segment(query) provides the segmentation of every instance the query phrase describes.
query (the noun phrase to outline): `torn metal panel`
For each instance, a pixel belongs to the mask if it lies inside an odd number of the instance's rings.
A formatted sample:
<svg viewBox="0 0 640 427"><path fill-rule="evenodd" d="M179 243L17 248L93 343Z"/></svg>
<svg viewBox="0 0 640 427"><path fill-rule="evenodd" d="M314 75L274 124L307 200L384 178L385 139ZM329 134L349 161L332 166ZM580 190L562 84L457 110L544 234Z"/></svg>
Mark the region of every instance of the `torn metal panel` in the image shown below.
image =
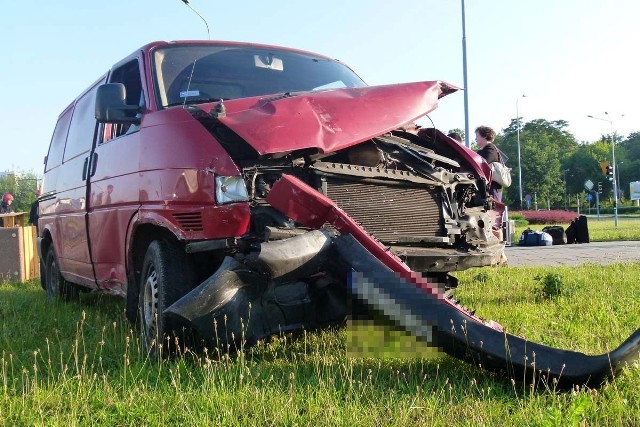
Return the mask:
<svg viewBox="0 0 640 427"><path fill-rule="evenodd" d="M247 105L247 101L233 100L226 102L226 117L218 119L250 144L260 154L288 152L308 148L316 148L325 153L337 151L399 128L434 110L440 97L457 90L453 85L437 81L341 89L309 93L291 93L284 97L263 98L251 100L251 105Z"/></svg>
<svg viewBox="0 0 640 427"><path fill-rule="evenodd" d="M246 343L251 344L270 335L293 329L318 327L343 321L346 315L346 288L342 285L332 281L323 265L328 259L332 246L331 233L326 230L317 230L281 241L262 243L259 252L251 253L244 263L227 256L216 272L196 288L180 299L163 312L178 326L186 326L194 329L200 337L215 345L221 345Z"/></svg>

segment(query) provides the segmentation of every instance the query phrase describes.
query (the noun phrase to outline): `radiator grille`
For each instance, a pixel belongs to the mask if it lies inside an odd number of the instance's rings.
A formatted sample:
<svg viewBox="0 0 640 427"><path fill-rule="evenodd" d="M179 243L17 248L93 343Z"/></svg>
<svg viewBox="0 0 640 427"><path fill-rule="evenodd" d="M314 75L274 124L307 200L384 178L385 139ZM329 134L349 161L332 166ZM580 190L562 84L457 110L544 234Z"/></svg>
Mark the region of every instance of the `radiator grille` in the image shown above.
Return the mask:
<svg viewBox="0 0 640 427"><path fill-rule="evenodd" d="M172 215L185 231L203 231L203 225L202 216L200 212L189 212L187 213L178 213Z"/></svg>
<svg viewBox="0 0 640 427"><path fill-rule="evenodd" d="M326 183L327 196L365 229L380 241L391 243L426 238L440 237L445 236L440 206L438 191L434 189L430 190L424 187L418 188L354 182L328 177Z"/></svg>

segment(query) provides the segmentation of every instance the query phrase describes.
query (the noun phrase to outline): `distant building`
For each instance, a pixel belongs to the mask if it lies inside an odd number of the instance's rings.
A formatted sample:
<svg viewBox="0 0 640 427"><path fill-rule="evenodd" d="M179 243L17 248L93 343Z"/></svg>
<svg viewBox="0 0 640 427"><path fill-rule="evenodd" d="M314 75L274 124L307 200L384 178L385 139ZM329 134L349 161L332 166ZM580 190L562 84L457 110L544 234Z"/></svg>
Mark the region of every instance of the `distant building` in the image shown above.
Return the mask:
<svg viewBox="0 0 640 427"><path fill-rule="evenodd" d="M16 179L20 178L23 174L21 172L13 171L3 171L5 172L0 172L0 179L9 176L15 176Z"/></svg>

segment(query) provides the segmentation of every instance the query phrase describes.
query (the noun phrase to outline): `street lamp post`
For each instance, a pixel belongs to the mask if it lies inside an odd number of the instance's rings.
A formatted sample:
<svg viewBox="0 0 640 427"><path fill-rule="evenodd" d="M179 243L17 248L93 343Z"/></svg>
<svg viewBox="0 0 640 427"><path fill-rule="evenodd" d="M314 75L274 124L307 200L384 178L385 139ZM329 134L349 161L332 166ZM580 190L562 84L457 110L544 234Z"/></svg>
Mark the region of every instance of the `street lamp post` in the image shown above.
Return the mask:
<svg viewBox="0 0 640 427"><path fill-rule="evenodd" d="M613 122L610 118L601 118L590 115L587 116L590 118L607 122L610 124L611 134L611 162L613 169L613 189L614 197L613 202L614 222L616 229L618 226L618 214L617 203L618 193L616 175L615 148L615 142L614 127ZM608 117L609 117L608 111L604 113Z"/></svg>
<svg viewBox="0 0 640 427"><path fill-rule="evenodd" d="M571 169L566 169L564 170L563 171L564 190L564 208L566 212L567 210L567 188L566 173Z"/></svg>
<svg viewBox="0 0 640 427"><path fill-rule="evenodd" d="M464 0L461 0L462 28L462 39L463 61L463 74L464 96L464 108L465 130L465 144L467 148L471 148L470 139L469 118L468 95L467 66L466 38L465 8L465 4Z"/></svg>
<svg viewBox="0 0 640 427"><path fill-rule="evenodd" d="M519 188L519 193L520 209L523 209L523 194L522 177L521 158L520 135L520 123L519 110L518 106L520 98L527 97L524 93L522 96L517 98L516 103L517 139L517 148L518 166Z"/></svg>
<svg viewBox="0 0 640 427"><path fill-rule="evenodd" d="M620 173L619 166L623 164L625 162L618 162L616 169L617 175L617 186L618 192L616 195L616 200L620 201L619 200L620 198L619 196L622 192L620 189Z"/></svg>

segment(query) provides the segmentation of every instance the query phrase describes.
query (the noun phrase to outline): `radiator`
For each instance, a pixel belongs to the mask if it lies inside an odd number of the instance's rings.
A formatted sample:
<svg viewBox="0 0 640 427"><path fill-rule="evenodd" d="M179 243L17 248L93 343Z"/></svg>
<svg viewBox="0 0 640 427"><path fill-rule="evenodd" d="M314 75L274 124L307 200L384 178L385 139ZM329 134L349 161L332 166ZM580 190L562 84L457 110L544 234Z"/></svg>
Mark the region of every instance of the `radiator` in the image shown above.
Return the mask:
<svg viewBox="0 0 640 427"><path fill-rule="evenodd" d="M438 189L429 189L425 187L412 187L365 183L326 177L324 189L327 196L365 229L379 240L386 243L417 243L421 241L431 241L435 238L445 236L440 204Z"/></svg>

